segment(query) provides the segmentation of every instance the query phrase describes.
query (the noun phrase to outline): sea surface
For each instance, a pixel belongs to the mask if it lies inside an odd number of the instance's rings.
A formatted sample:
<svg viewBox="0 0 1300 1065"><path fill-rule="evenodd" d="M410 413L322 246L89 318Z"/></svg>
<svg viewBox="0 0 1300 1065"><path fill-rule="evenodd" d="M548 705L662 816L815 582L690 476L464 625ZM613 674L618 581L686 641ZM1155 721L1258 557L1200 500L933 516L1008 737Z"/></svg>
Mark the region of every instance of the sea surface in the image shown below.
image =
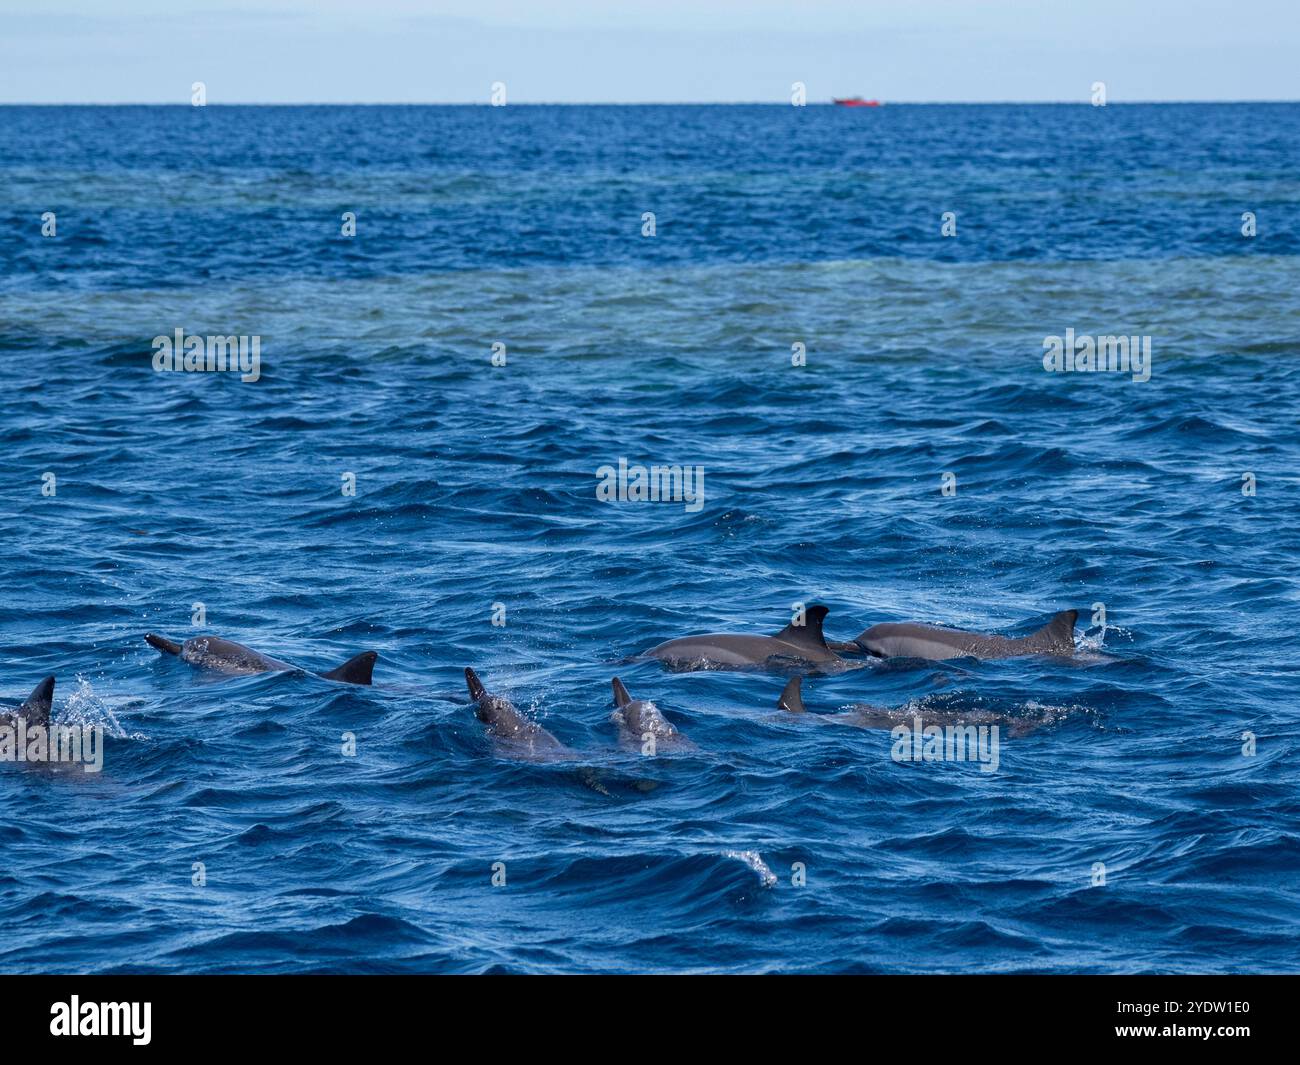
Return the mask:
<svg viewBox="0 0 1300 1065"><path fill-rule="evenodd" d="M55 720L105 728L103 771L0 764L0 972L1300 972L1300 104L1052 106L0 107L0 702L16 706L45 674L56 674ZM814 602L829 606L828 635L846 641L876 622L914 620L1022 635L1068 607L1080 610L1076 658L865 662L804 678L805 717L777 710L782 673L672 671L633 656L663 639L706 631L774 633ZM1002 738L996 772L972 761L898 761L891 733L834 719L861 703L902 719L978 712L1034 727ZM560 738L570 757L530 762L486 735L466 697L466 665ZM304 667L301 672L215 677L152 650L144 633L227 636ZM154 339L175 332L260 337L260 375L154 370ZM1045 371L1044 342L1064 334L1150 337L1150 375ZM598 470L619 463L702 467L703 501L601 501ZM695 747L648 756L620 742L610 700L613 675L660 708ZM368 648L379 652L373 688L339 685L313 676Z"/></svg>

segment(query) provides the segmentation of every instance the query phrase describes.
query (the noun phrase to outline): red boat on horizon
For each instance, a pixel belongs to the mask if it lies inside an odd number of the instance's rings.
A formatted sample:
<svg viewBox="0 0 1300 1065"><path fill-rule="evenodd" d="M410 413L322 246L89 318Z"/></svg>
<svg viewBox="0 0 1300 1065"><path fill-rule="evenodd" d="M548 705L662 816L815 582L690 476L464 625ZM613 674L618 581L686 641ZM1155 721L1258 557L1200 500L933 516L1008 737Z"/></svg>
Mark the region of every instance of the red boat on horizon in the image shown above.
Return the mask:
<svg viewBox="0 0 1300 1065"><path fill-rule="evenodd" d="M866 100L859 96L848 98L833 98L833 103L840 106L863 107L874 107L881 106L880 101L875 99Z"/></svg>

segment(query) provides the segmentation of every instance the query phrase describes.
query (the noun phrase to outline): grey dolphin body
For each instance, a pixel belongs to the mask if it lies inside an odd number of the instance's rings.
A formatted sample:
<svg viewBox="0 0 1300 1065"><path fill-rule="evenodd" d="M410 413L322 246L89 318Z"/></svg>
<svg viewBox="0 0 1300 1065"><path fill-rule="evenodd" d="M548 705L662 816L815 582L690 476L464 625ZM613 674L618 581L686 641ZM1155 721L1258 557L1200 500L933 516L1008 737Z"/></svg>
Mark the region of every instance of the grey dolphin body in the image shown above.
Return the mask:
<svg viewBox="0 0 1300 1065"><path fill-rule="evenodd" d="M843 661L827 646L822 629L829 608L819 605L806 608L803 625L790 624L775 636L740 634L706 634L673 639L649 649L643 656L656 659L677 670L708 669L728 669L807 664L821 665Z"/></svg>
<svg viewBox="0 0 1300 1065"><path fill-rule="evenodd" d="M28 728L49 727L55 681L54 676L48 676L39 683L25 701L18 707L12 710L0 711L0 725L16 726L19 719L25 719Z"/></svg>
<svg viewBox="0 0 1300 1065"><path fill-rule="evenodd" d="M146 634L145 640L161 652L177 656L195 667L231 674L255 674L269 672L298 672L301 668L264 655L244 645L218 637L194 637L181 644L153 634ZM325 679L360 685L370 685L377 652L365 651L335 669L317 674Z"/></svg>
<svg viewBox="0 0 1300 1065"><path fill-rule="evenodd" d="M642 747L652 739L656 750L660 747L675 749L694 749L695 745L668 721L654 703L646 700L633 700L621 680L616 677L611 681L616 708L611 717L619 725L622 738L626 742Z"/></svg>
<svg viewBox="0 0 1300 1065"><path fill-rule="evenodd" d="M808 714L809 718L857 727L890 731L901 724L911 727L919 717L924 726L937 725L941 727L996 726L1006 729L1007 737L1017 737L1029 734L1041 726L1043 722L985 710L947 710L900 708L893 709L867 704L854 703L849 712L830 714ZM797 714L807 713L801 694L801 677L796 676L787 683L777 702L778 709Z"/></svg>
<svg viewBox="0 0 1300 1065"><path fill-rule="evenodd" d="M879 658L902 657L934 660L943 660L964 657L987 659L1015 657L1036 654L1071 655L1074 651L1074 630L1078 610L1069 610L1056 614L1048 624L1029 636L1018 638L990 635L915 623L888 623L872 626L855 639L854 645L867 653ZM843 650L853 645L839 645Z"/></svg>
<svg viewBox="0 0 1300 1065"><path fill-rule="evenodd" d="M470 697L474 704L476 717L485 725L489 734L518 747L525 758L538 759L548 756L563 757L571 753L556 737L540 725L526 717L506 698L488 693L473 669L466 667L464 671Z"/></svg>

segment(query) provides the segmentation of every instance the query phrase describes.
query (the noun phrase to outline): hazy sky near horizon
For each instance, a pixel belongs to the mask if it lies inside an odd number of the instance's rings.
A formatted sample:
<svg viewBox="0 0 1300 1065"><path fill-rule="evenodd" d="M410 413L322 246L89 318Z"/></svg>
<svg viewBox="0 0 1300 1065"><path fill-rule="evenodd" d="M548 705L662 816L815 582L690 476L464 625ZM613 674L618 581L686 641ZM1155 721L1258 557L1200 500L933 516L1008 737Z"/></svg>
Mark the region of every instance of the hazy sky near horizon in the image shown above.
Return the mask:
<svg viewBox="0 0 1300 1065"><path fill-rule="evenodd" d="M210 103L487 103L493 82L505 82L509 102L788 102L793 81L805 82L810 103L855 93L893 101L1088 101L1093 81L1105 81L1109 100L1300 100L1300 0L875 0L605 0L459 0L369 0L359 3L336 0L39 0L0 0L0 103L189 103L191 83L204 81Z"/></svg>

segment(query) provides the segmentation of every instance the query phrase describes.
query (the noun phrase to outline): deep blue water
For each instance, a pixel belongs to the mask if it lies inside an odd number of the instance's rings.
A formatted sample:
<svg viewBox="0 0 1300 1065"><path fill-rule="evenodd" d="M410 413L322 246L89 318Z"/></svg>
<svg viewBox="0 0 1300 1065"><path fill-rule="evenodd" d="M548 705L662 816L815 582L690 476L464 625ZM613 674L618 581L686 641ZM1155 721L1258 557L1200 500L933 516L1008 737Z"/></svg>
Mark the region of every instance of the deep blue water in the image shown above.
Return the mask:
<svg viewBox="0 0 1300 1065"><path fill-rule="evenodd" d="M538 971L1228 972L1300 970L1300 833L1296 559L1300 548L1300 105L1136 106L141 108L0 108L0 582L0 697L12 704L54 672L56 719L108 728L100 774L0 766L0 971ZM1042 726L1003 743L996 773L969 763L897 763L889 734L777 711L782 675L674 672L624 658L666 638L702 631L776 632L798 602L829 605L828 632L846 640L874 622L912 619L1021 634L1068 606L1082 610L1078 658L870 664L803 682L810 711L867 703L913 713L986 710ZM214 679L145 646L143 633L224 635L320 671L368 647L380 653L371 690L289 673ZM485 737L463 691L468 664L578 752L570 762L524 763ZM151 339L174 332L260 335L263 377L153 372ZM1043 340L1066 332L1151 336L1152 378L1044 371ZM619 461L703 466L705 505L599 502L595 471ZM665 711L698 750L649 759L619 745L608 696L614 674Z"/></svg>

